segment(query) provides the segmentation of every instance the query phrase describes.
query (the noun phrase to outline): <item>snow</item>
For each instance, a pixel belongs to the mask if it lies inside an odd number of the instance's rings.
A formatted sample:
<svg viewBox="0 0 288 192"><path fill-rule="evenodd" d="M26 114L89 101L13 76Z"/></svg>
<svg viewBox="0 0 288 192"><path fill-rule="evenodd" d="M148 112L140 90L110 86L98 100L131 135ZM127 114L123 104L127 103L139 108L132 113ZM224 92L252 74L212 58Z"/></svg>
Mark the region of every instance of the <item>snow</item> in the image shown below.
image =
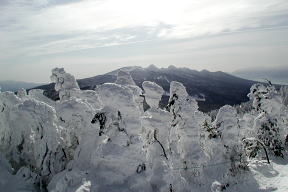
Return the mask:
<svg viewBox="0 0 288 192"><path fill-rule="evenodd" d="M1 191L10 192L18 191L25 192L36 192L36 190L34 186L33 185L33 180L30 179L31 175L29 170L24 168L20 170L15 174L13 174L13 170L7 161L3 156L0 156L0 187Z"/></svg>
<svg viewBox="0 0 288 192"><path fill-rule="evenodd" d="M56 106L56 102L45 96L44 97L44 93L43 95L44 91L40 89L33 89L28 92L28 96L31 98L33 98L41 102L43 102L53 107L54 107Z"/></svg>
<svg viewBox="0 0 288 192"><path fill-rule="evenodd" d="M206 101L205 95L203 93L199 93L199 94L193 96L193 98L197 101Z"/></svg>
<svg viewBox="0 0 288 192"><path fill-rule="evenodd" d="M154 191L169 191L168 186L172 185L173 181L171 169L169 167L169 160L170 156L169 149L169 136L170 132L169 123L171 116L168 112L161 109L159 109L159 103L164 92L163 88L153 82L145 81L142 85L145 93L144 95L147 102L150 107L144 114L141 122L143 129L142 133L143 145L143 150L146 156L147 166L146 164L147 179L152 186Z"/></svg>
<svg viewBox="0 0 288 192"><path fill-rule="evenodd" d="M252 174L256 176L253 178L255 178L260 186L260 189L266 190L283 191L288 191L288 187L287 183L288 179L288 170L287 161L277 163L273 162L270 165L262 162L256 161L252 161L249 166L251 169ZM284 163L286 164L281 164Z"/></svg>
<svg viewBox="0 0 288 192"><path fill-rule="evenodd" d="M64 68L54 68L52 71L52 76L51 74L50 78L55 84L55 90L58 91L59 91L59 95L60 99L63 99L67 97L70 97L69 92L69 90L75 89L78 90L80 89L76 80L74 76L70 74L65 72Z"/></svg>
<svg viewBox="0 0 288 192"><path fill-rule="evenodd" d="M166 76L167 75L161 75L156 78L158 80L163 80L167 82L167 83L171 83L170 82Z"/></svg>
<svg viewBox="0 0 288 192"><path fill-rule="evenodd" d="M142 87L143 87L145 93L144 93L146 101L149 106L153 108L157 108L159 107L159 103L164 92L164 89L155 83L153 82L145 81L142 83Z"/></svg>
<svg viewBox="0 0 288 192"><path fill-rule="evenodd" d="M25 89L21 88L23 89L18 90L17 95L18 97L23 99L27 97L27 93Z"/></svg>
<svg viewBox="0 0 288 192"><path fill-rule="evenodd" d="M288 187L287 183L288 179L288 165L287 167L288 162L287 160L279 159L273 159L271 164L267 164L266 161L260 160L250 160L249 165L250 173L246 175L246 177L241 183L235 184L231 186L224 191L231 192L236 192L234 191L241 192L273 192L271 191L280 192L284 192L288 191Z"/></svg>
<svg viewBox="0 0 288 192"><path fill-rule="evenodd" d="M177 70L177 67L173 65L169 65L168 68L168 70Z"/></svg>
<svg viewBox="0 0 288 192"><path fill-rule="evenodd" d="M54 68L52 72L51 80L55 83L55 90L59 92L60 101L53 101L43 95L43 90L30 90L28 94L26 90L22 89L18 91L17 95L11 92L0 92L0 190L12 192L29 191L72 192L123 191L128 192L145 191L165 192L170 191L212 191L217 192L225 190L229 192L288 191L287 145L285 141L288 130L287 106L283 104L283 88L280 95L272 85L252 85L249 96L254 107L252 111L237 113L236 108L226 105L220 108L213 123L210 116L199 111L197 101L187 93L185 86L179 82L171 81L170 86L169 103L166 109L159 109L159 103L163 94L168 95L161 86L149 81L144 81L142 85L143 90L135 84L128 71L119 71L116 82L99 85L95 90L86 91L80 90L75 77L67 72L62 68ZM267 164L267 160L263 159L263 147L259 147L259 143L264 146L272 164ZM241 140L249 138L252 143L249 147ZM143 104L145 99L150 108L144 111Z"/></svg>
<svg viewBox="0 0 288 192"><path fill-rule="evenodd" d="M219 125L218 130L218 131L222 132L221 136L222 140L228 140L227 143L231 143L238 139L239 137L239 131L240 131L237 126L237 115L236 108L235 110L232 106L226 105L219 109L219 111L214 122L215 126Z"/></svg>
<svg viewBox="0 0 288 192"><path fill-rule="evenodd" d="M149 65L146 69L151 71L155 71L159 70L159 68L153 64Z"/></svg>
<svg viewBox="0 0 288 192"><path fill-rule="evenodd" d="M135 85L135 83L131 76L130 77L130 73L122 70L120 70L117 75L117 79L115 83L117 84L124 85Z"/></svg>

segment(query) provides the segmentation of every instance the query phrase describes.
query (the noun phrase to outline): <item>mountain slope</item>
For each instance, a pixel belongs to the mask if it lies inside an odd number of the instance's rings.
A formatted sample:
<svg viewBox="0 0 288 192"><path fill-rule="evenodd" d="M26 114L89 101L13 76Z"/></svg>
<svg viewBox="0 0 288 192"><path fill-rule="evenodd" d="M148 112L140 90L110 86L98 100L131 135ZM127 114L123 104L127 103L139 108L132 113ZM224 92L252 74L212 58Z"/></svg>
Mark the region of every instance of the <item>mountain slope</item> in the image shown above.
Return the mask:
<svg viewBox="0 0 288 192"><path fill-rule="evenodd" d="M178 68L174 66L170 66L167 68L158 68L153 65L146 68L138 67L126 67L107 73L103 75L99 75L94 77L77 80L81 89L93 89L98 85L108 82L115 82L118 70L129 71L136 84L141 87L143 81L147 80L155 82L163 87L166 92L162 99L161 104L163 106L167 103L170 84L171 81L179 81L186 87L187 91L190 95L198 100L199 106L201 111L207 111L218 108L226 104L232 105L239 104L248 100L247 95L251 86L256 82L236 77L223 72L210 72L206 70L200 71L193 70L186 68ZM35 88L44 89L46 95L54 99L57 99L57 94L54 90L54 84L50 84L37 87Z"/></svg>
<svg viewBox="0 0 288 192"><path fill-rule="evenodd" d="M2 91L10 91L14 92L22 88L27 89L34 88L32 87L38 86L41 84L27 82L13 81L0 81L1 92Z"/></svg>

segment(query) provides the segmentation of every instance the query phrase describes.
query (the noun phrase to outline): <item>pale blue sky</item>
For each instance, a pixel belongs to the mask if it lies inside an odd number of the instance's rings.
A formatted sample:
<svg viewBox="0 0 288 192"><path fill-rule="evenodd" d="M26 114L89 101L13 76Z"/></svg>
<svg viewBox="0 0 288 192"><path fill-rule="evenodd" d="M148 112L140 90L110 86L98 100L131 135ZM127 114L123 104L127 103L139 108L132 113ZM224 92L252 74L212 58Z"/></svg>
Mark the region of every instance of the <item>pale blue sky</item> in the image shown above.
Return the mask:
<svg viewBox="0 0 288 192"><path fill-rule="evenodd" d="M281 67L288 65L288 0L282 0L145 0L0 0L0 80L17 80L39 82L48 82L52 67L63 67L78 78L88 77L104 73L123 66L133 65L146 66L153 64L159 67L166 67L170 65L193 68L198 70L205 69L213 71L220 70L230 72L243 68L256 67Z"/></svg>

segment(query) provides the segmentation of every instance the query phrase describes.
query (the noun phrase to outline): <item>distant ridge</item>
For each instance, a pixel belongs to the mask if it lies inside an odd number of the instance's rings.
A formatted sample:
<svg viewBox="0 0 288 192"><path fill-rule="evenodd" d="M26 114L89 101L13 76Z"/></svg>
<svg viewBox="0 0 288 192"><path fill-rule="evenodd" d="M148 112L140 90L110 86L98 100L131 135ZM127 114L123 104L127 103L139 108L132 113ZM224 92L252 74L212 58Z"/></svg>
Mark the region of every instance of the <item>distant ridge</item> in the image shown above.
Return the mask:
<svg viewBox="0 0 288 192"><path fill-rule="evenodd" d="M27 89L33 88L33 87L41 85L41 84L27 82L15 81L0 81L1 92L2 91L10 91L14 92L22 88Z"/></svg>
<svg viewBox="0 0 288 192"><path fill-rule="evenodd" d="M131 75L137 85L141 87L142 86L142 82L146 80L155 82L163 87L166 92L162 99L162 107L167 103L169 96L170 81L179 81L185 85L188 93L193 97L198 100L200 110L206 112L220 107L226 104L233 105L248 101L247 93L248 95L250 88L255 82L250 80L243 79L220 71L214 72L210 72L207 70L198 71L187 68L178 68L174 66L170 66L167 68L158 68L154 65L150 65L149 67L145 68L137 66L126 67L115 70L105 74L83 79L77 80L81 89L94 89L97 85L109 82L115 82L117 73L119 70L128 71ZM49 84L36 87L34 88L44 89L47 96L54 99L57 99L57 94L54 90L54 84Z"/></svg>

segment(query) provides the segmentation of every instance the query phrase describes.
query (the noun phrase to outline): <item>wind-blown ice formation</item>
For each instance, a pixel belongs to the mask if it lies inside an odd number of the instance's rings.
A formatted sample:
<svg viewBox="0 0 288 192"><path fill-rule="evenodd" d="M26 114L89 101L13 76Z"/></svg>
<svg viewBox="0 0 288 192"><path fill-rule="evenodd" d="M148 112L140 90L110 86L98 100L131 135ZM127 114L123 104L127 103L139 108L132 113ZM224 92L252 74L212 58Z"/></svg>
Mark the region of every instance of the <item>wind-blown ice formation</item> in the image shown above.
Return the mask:
<svg viewBox="0 0 288 192"><path fill-rule="evenodd" d="M284 145L287 134L287 107L283 104L283 100L272 85L253 85L249 96L253 103L254 110L250 113L238 114L235 108L227 105L220 108L215 120L211 123L211 117L199 111L197 101L189 96L184 85L179 82L172 81L170 85L170 96L167 109L160 109L159 103L165 90L154 82L144 81L142 85L143 90L137 86L128 72L119 71L116 82L102 84L94 90L86 91L80 89L74 76L68 73L62 68L54 68L50 79L55 83L55 90L59 93L60 101L53 101L43 95L43 90L30 90L28 94L25 89L18 91L17 95L11 92L0 92L0 179L0 188L6 191L37 191L46 190L53 192L107 191L112 192L117 191L134 192L139 191L172 192L197 190L202 191L220 191L238 183L244 182L244 177L250 175L247 163L249 159L260 157L263 148L267 149L269 155L284 156L285 150ZM144 110L143 106L144 100L150 108ZM14 187L11 182L19 184Z"/></svg>
<svg viewBox="0 0 288 192"><path fill-rule="evenodd" d="M79 90L80 89L77 82L76 81L75 77L70 74L65 72L64 68L56 68L52 70L52 74L50 77L50 78L55 84L55 90L59 92L59 95L60 99L65 99L70 97L69 91L73 89Z"/></svg>

